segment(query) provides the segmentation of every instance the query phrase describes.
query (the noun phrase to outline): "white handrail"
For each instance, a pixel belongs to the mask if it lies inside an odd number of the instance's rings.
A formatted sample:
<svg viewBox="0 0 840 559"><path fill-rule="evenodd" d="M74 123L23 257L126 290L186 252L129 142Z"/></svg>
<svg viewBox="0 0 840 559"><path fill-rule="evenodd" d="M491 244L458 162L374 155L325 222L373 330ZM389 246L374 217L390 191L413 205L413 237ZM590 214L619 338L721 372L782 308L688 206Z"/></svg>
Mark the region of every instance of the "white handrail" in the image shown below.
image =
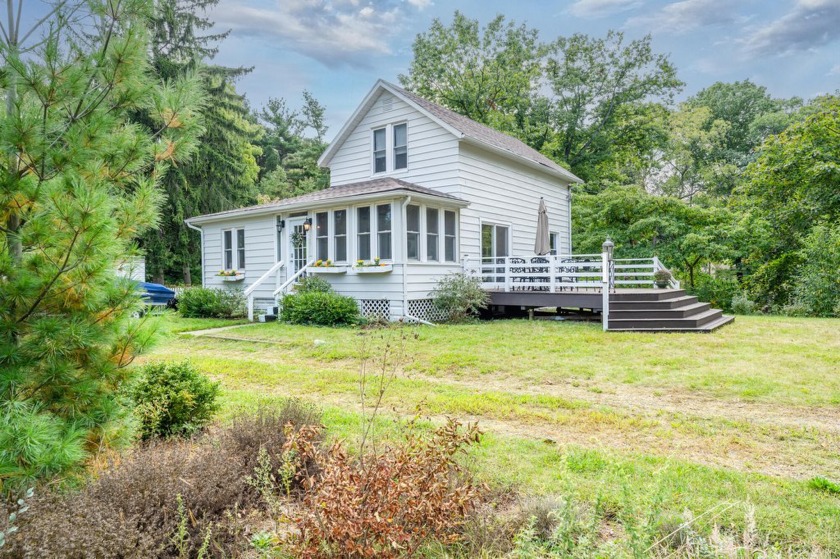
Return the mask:
<svg viewBox="0 0 840 559"><path fill-rule="evenodd" d="M256 289L258 287L274 273L278 270L283 267L284 261L281 260L274 265L250 286L246 290L245 288L244 294L246 297L251 295Z"/></svg>
<svg viewBox="0 0 840 559"><path fill-rule="evenodd" d="M297 271L294 275L287 279L285 283L275 290L273 294L275 297L286 290L290 285L294 283L296 279L306 272L307 268L315 262L314 258L309 261Z"/></svg>
<svg viewBox="0 0 840 559"><path fill-rule="evenodd" d="M273 265L273 266L245 290L244 294L247 300L247 315L249 321L253 321L254 315L254 298L253 293L266 279L283 267L284 261L281 260Z"/></svg>

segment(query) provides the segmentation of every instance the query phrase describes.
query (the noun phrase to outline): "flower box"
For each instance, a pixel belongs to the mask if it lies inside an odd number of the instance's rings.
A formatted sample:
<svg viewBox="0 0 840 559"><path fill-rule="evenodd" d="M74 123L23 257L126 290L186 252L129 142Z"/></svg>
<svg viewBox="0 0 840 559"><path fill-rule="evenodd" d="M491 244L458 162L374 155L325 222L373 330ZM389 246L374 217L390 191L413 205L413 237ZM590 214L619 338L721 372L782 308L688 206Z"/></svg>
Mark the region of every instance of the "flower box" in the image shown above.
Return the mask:
<svg viewBox="0 0 840 559"><path fill-rule="evenodd" d="M374 274L387 273L393 270L393 264L382 264L377 266L359 266L355 268L356 273L363 274Z"/></svg>
<svg viewBox="0 0 840 559"><path fill-rule="evenodd" d="M244 280L245 276L245 274L237 274L233 275L226 275L220 276L223 282L238 282Z"/></svg>
<svg viewBox="0 0 840 559"><path fill-rule="evenodd" d="M347 266L310 266L307 271L318 274L343 274L347 272Z"/></svg>

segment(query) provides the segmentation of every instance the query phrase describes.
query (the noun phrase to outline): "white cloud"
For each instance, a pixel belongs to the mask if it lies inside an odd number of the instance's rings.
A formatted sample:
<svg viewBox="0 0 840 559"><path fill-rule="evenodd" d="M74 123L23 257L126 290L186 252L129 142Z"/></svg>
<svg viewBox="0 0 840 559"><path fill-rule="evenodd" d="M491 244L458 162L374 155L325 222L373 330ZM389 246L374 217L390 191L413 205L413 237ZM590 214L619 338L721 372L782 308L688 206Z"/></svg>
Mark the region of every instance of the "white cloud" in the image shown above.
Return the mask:
<svg viewBox="0 0 840 559"><path fill-rule="evenodd" d="M240 0L222 0L210 16L220 28L230 28L234 35L243 36L261 35L283 47L315 59L330 67L348 66L367 66L372 55L391 55L390 41L397 33L403 20L403 15L396 0L378 0L359 8L359 0L328 1L324 0L276 0L273 6L255 7Z"/></svg>
<svg viewBox="0 0 840 559"><path fill-rule="evenodd" d="M702 27L730 24L738 20L739 16L735 13L734 8L740 2L731 0L683 0L665 5L661 10L647 15L630 18L627 23L628 26L645 28L650 31L679 34Z"/></svg>
<svg viewBox="0 0 840 559"><path fill-rule="evenodd" d="M799 51L808 51L840 39L840 0L798 0L791 11L776 20L765 25L752 27L744 42L747 52L752 55L788 54Z"/></svg>
<svg viewBox="0 0 840 559"><path fill-rule="evenodd" d="M840 64L835 64L829 71L826 75L831 76L840 75Z"/></svg>
<svg viewBox="0 0 840 559"><path fill-rule="evenodd" d="M420 10L422 10L432 5L432 0L407 0L409 4Z"/></svg>
<svg viewBox="0 0 840 559"><path fill-rule="evenodd" d="M585 18L599 18L604 17L629 10L640 6L643 4L642 0L577 0L566 10L576 17Z"/></svg>

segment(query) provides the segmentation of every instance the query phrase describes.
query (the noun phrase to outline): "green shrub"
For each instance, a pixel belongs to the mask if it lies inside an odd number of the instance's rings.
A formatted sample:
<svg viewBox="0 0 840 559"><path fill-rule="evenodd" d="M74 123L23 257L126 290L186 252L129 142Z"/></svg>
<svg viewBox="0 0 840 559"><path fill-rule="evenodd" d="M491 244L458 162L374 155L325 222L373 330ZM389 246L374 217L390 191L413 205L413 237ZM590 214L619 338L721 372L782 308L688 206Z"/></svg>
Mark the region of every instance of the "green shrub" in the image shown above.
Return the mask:
<svg viewBox="0 0 840 559"><path fill-rule="evenodd" d="M740 315L746 315L755 314L757 306L755 302L749 299L746 293L742 292L734 296L731 301L731 311Z"/></svg>
<svg viewBox="0 0 840 559"><path fill-rule="evenodd" d="M178 310L183 317L192 318L234 318L244 316L246 312L244 296L240 290L215 289L198 287L184 289L178 297Z"/></svg>
<svg viewBox="0 0 840 559"><path fill-rule="evenodd" d="M210 381L207 377L197 371L188 360L178 363L153 363L145 366L138 382L131 387L130 394L136 405L135 412L141 423L142 436L146 439L157 436L191 435L207 424L219 407L217 400L219 392L219 383Z"/></svg>
<svg viewBox="0 0 840 559"><path fill-rule="evenodd" d="M802 259L802 265L798 267L794 281L792 305L806 315L823 317L838 316L837 310L840 305L840 282L837 277L837 273L840 268L840 225L830 226L821 225L814 227L804 242L804 247L800 254Z"/></svg>
<svg viewBox="0 0 840 559"><path fill-rule="evenodd" d="M700 301L711 303L712 307L721 309L727 312L731 312L733 299L741 293L741 288L733 271L719 271L713 276L702 274L696 278L694 289L690 290L692 294L697 296Z"/></svg>
<svg viewBox="0 0 840 559"><path fill-rule="evenodd" d="M292 324L308 324L328 326L357 324L360 319L359 309L356 301L352 298L333 293L327 293L314 291L285 295L281 303L281 319Z"/></svg>
<svg viewBox="0 0 840 559"><path fill-rule="evenodd" d="M482 288L480 278L468 276L462 273L450 274L439 280L432 294L434 304L444 315L447 321L458 322L478 314L481 309L485 309L489 303L489 294Z"/></svg>
<svg viewBox="0 0 840 559"><path fill-rule="evenodd" d="M840 485L820 476L816 476L807 481L810 488L828 493L840 495Z"/></svg>
<svg viewBox="0 0 840 559"><path fill-rule="evenodd" d="M307 293L311 292L332 293L333 289L330 283L322 278L314 275L312 276L303 277L297 284L295 288L295 293Z"/></svg>

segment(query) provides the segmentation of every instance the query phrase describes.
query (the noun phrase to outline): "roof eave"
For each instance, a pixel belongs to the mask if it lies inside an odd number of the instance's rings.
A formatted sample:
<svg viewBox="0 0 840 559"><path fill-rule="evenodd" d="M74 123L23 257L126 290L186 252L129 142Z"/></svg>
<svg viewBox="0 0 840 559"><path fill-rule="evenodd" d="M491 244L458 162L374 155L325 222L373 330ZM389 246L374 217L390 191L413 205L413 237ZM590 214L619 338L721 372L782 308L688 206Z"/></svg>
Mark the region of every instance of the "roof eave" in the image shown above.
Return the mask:
<svg viewBox="0 0 840 559"><path fill-rule="evenodd" d="M349 202L353 203L386 199L410 197L414 199L429 201L462 208L467 207L470 203L462 199L431 195L406 189L395 189L370 194L342 196L323 200L305 201L288 204L279 203L275 205L267 206L251 209L247 208L223 214L212 214L189 218L184 221L189 224L198 225L247 217L258 217L304 209L311 210L326 208Z"/></svg>

